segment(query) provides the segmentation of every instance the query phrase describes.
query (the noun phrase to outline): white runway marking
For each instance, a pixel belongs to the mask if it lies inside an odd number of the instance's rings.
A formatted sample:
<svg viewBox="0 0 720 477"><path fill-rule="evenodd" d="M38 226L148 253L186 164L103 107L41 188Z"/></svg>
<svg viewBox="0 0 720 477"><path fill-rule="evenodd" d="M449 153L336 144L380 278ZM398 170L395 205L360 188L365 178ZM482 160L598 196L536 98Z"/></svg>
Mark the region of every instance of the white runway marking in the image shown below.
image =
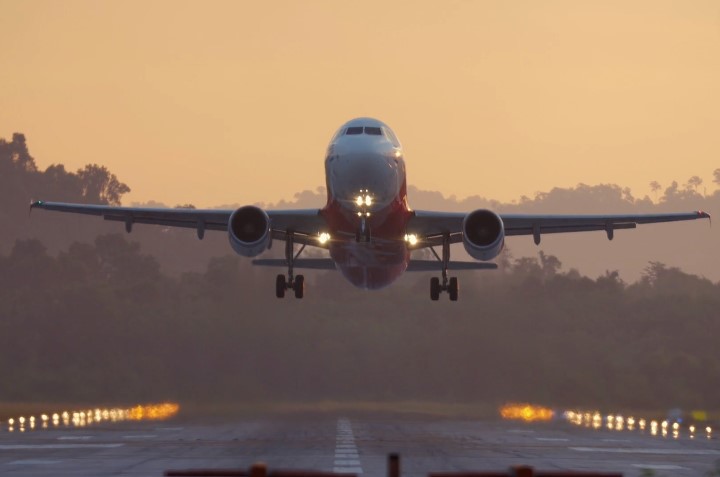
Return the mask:
<svg viewBox="0 0 720 477"><path fill-rule="evenodd" d="M51 449L84 449L115 448L124 446L126 444L120 443L109 443L105 444L33 444L6 444L0 445L0 450L32 450L36 449L40 450Z"/></svg>
<svg viewBox="0 0 720 477"><path fill-rule="evenodd" d="M344 418L340 418L337 423L336 445L333 472L338 473L362 474L363 470L361 466L352 428L349 420Z"/></svg>
<svg viewBox="0 0 720 477"><path fill-rule="evenodd" d="M540 437L536 437L535 439L539 441L558 442L566 442L570 440L567 438L558 438Z"/></svg>
<svg viewBox="0 0 720 477"><path fill-rule="evenodd" d="M58 440L65 440L69 441L76 440L88 440L93 438L95 436L61 436L56 439Z"/></svg>
<svg viewBox="0 0 720 477"><path fill-rule="evenodd" d="M516 429L511 429L506 431L509 433L526 434L534 434L535 432L534 430Z"/></svg>
<svg viewBox="0 0 720 477"><path fill-rule="evenodd" d="M34 459L27 459L23 460L12 461L7 463L9 465L54 465L63 462L60 460L35 459Z"/></svg>
<svg viewBox="0 0 720 477"><path fill-rule="evenodd" d="M600 452L609 453L632 454L656 454L689 455L720 455L720 451L708 449L674 449L666 448L662 449L658 448L617 448L595 447L569 447L568 449L579 452Z"/></svg>
<svg viewBox="0 0 720 477"><path fill-rule="evenodd" d="M122 437L124 439L148 439L157 437L157 435L127 435Z"/></svg>
<svg viewBox="0 0 720 477"><path fill-rule="evenodd" d="M632 467L654 470L688 470L688 468L676 465L670 464L632 464Z"/></svg>

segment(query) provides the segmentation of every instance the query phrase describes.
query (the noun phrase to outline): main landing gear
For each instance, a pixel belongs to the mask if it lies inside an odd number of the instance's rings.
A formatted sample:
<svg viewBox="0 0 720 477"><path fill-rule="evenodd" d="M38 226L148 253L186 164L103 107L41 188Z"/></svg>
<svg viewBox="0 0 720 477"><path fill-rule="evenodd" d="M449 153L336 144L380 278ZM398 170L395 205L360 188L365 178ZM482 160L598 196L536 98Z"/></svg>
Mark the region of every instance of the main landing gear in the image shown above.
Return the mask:
<svg viewBox="0 0 720 477"><path fill-rule="evenodd" d="M301 299L304 295L304 276L300 275L294 276L294 260L301 254L305 247L304 244L296 254L294 252L294 242L292 233L289 233L285 243L285 256L288 266L288 271L287 276L280 274L276 276L276 294L277 298L284 298L286 290L293 290L296 298Z"/></svg>
<svg viewBox="0 0 720 477"><path fill-rule="evenodd" d="M449 235L445 235L443 238L442 249L442 258L438 255L432 247L430 249L435 256L442 265L442 284L438 277L431 278L430 285L430 297L432 301L438 301L441 291L447 291L451 301L458 301L459 289L458 279L455 277L448 278L447 272L450 259L450 244Z"/></svg>

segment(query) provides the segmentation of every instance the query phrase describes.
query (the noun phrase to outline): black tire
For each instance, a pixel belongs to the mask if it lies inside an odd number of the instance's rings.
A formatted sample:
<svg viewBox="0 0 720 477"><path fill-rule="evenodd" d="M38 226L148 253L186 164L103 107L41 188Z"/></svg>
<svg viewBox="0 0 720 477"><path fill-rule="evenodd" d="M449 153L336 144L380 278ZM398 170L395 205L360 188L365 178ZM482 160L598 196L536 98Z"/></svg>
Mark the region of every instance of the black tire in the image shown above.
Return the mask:
<svg viewBox="0 0 720 477"><path fill-rule="evenodd" d="M448 287L449 297L451 301L456 301L458 300L459 290L459 286L458 279L455 277L450 277Z"/></svg>
<svg viewBox="0 0 720 477"><path fill-rule="evenodd" d="M439 278L436 277L432 277L430 283L430 297L432 301L437 301L439 300L440 290L440 283Z"/></svg>
<svg viewBox="0 0 720 477"><path fill-rule="evenodd" d="M284 298L286 289L286 280L284 275L279 274L276 278L276 297L279 298Z"/></svg>
<svg viewBox="0 0 720 477"><path fill-rule="evenodd" d="M298 275L295 279L294 286L293 286L296 298L299 299L303 298L304 294L304 276L302 275Z"/></svg>

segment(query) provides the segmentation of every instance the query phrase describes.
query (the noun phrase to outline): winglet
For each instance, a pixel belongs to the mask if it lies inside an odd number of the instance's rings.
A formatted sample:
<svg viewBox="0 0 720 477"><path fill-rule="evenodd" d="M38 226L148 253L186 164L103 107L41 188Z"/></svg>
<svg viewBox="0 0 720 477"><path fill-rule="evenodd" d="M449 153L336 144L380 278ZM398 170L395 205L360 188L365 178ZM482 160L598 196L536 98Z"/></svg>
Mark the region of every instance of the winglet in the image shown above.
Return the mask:
<svg viewBox="0 0 720 477"><path fill-rule="evenodd" d="M709 220L710 224L711 227L712 225L712 218L710 214L706 212L699 210L697 211L698 217L699 218L706 218Z"/></svg>
<svg viewBox="0 0 720 477"><path fill-rule="evenodd" d="M34 208L42 206L44 202L40 200L37 201L31 200L29 208L29 212L28 215L30 216L31 213Z"/></svg>

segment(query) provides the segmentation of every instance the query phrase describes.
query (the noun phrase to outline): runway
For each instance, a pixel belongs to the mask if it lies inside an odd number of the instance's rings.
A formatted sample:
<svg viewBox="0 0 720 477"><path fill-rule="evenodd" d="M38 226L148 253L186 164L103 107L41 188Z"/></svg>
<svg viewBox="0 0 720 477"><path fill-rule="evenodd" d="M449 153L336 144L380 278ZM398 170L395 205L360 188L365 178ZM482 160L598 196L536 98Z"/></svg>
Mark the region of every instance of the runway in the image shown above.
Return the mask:
<svg viewBox="0 0 720 477"><path fill-rule="evenodd" d="M361 414L308 413L236 417L228 420L181 416L170 421L102 423L86 428L62 427L23 432L0 430L0 476L101 476L106 475L161 476L165 470L189 468L245 468L261 460L271 469L308 469L356 473L365 476L385 476L387 453L398 452L401 456L402 476L426 476L430 471L505 470L511 465L528 464L539 470L590 470L623 473L627 476L706 476L720 458L720 441L699 435L692 439L686 435L663 437L639 432L622 432L573 426L566 421L532 424L499 420L454 419L397 414Z"/></svg>

